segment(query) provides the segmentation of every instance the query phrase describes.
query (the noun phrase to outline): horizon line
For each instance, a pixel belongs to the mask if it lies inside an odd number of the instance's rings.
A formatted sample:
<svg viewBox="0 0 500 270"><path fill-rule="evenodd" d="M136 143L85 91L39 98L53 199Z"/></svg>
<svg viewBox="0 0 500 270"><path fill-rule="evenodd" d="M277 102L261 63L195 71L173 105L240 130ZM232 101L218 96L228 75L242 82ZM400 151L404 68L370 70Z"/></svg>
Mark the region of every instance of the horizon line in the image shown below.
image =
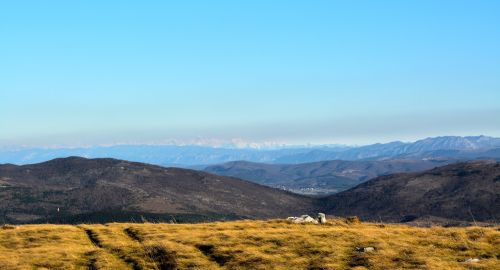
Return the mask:
<svg viewBox="0 0 500 270"><path fill-rule="evenodd" d="M202 147L207 148L230 149L272 150L294 148L318 148L322 147L341 148L353 148L379 144L385 144L396 143L409 144L428 139L432 139L449 137L464 138L482 137L500 139L499 137L496 137L482 134L480 135L469 135L465 136L453 135L430 136L413 140L391 140L384 142L378 142L362 144L325 143L306 143L300 144L272 142L248 142L236 139L225 141L222 140L218 143L209 143L210 139L205 140L205 142L176 142L177 140L171 140L168 142L138 142L136 143L132 142L76 145L53 145L49 146L35 145L0 145L0 151L18 151L34 149L47 150L78 149L107 148L125 146L132 146L185 147Z"/></svg>

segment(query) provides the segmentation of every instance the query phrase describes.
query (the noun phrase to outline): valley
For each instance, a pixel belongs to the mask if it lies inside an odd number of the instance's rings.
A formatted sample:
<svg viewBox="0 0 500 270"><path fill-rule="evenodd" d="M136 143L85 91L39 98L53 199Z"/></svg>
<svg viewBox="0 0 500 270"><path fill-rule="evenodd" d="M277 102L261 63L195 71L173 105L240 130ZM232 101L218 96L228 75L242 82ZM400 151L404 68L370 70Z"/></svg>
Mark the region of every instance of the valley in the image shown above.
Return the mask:
<svg viewBox="0 0 500 270"><path fill-rule="evenodd" d="M414 222L420 220L435 220L437 225L470 224L474 222L495 223L498 219L500 195L500 163L496 161L473 161L451 164L420 172L396 173L376 177L336 194L323 196L306 196L227 176L222 176L200 171L177 168L168 168L147 164L111 159L88 159L77 157L69 157L31 165L0 165L0 223L70 223L140 222L146 220L157 222L180 222L185 223L224 220L284 218L288 216L321 212L336 216L358 216L363 220L391 222ZM268 171L262 179L274 179L303 172L313 175L322 175L337 171L347 171L350 177L360 176L354 170L354 165L375 175L389 168L400 170L422 166L435 166L433 162L354 162L331 161L293 166L285 165L281 167L267 165ZM257 172L252 166L262 167L262 164L243 163L251 174ZM358 179L348 179L352 182L362 182ZM287 184L286 177L279 180ZM259 182L268 186L270 182Z"/></svg>
<svg viewBox="0 0 500 270"><path fill-rule="evenodd" d="M323 161L310 163L292 164L275 164L255 163L244 161L238 161L205 167L204 171L218 175L231 176L264 185L290 191L299 194L319 196L335 193L346 190L378 176L397 173L422 171L445 165L451 163L458 162L453 160L405 160L389 159L391 160L369 161L347 161L341 160Z"/></svg>

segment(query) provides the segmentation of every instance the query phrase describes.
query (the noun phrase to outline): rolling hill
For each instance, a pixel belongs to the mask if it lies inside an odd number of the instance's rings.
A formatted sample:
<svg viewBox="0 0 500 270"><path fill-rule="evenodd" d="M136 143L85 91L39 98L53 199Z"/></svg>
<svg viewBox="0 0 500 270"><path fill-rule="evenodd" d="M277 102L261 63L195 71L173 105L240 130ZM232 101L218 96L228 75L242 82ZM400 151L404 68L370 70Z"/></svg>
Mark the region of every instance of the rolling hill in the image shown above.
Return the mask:
<svg viewBox="0 0 500 270"><path fill-rule="evenodd" d="M147 220L189 222L248 218L253 219L282 218L292 215L313 214L324 212L330 215L345 216L356 215L365 220L404 222L421 219L437 218L453 220L496 222L500 212L500 163L493 161L477 161L453 164L418 173L403 173L387 175L375 178L346 191L321 198L312 198L226 176L220 176L198 171L175 168L167 168L145 164L112 159L90 159L71 157L37 164L20 166L8 164L0 165L0 223L38 223L42 222L71 223L123 221L143 221Z"/></svg>
<svg viewBox="0 0 500 270"><path fill-rule="evenodd" d="M219 176L203 172L176 168L165 168L157 166L112 159L88 159L76 157L70 157L37 164L20 166L12 165L0 165L0 222L43 222L128 221L144 217L157 220L168 220L172 219L197 220L246 218L265 218L286 216L297 212L304 212L310 210L312 199L234 178Z"/></svg>
<svg viewBox="0 0 500 270"><path fill-rule="evenodd" d="M445 160L393 160L371 161L350 161L334 160L332 161L326 161L298 164L270 164L239 161L206 167L204 170L208 172L220 175L235 177L272 187L288 190L296 193L316 195L334 193L351 188L365 181L375 177L394 173L422 171L447 164L453 161Z"/></svg>
<svg viewBox="0 0 500 270"><path fill-rule="evenodd" d="M348 215L356 215L364 219L390 221L394 222L405 221L410 221L421 218L434 217L457 220L498 222L500 215L500 163L493 161L470 161L472 162L461 163L444 166L420 173L406 173L383 176L371 180L349 190L321 199L322 207L326 213L343 216Z"/></svg>

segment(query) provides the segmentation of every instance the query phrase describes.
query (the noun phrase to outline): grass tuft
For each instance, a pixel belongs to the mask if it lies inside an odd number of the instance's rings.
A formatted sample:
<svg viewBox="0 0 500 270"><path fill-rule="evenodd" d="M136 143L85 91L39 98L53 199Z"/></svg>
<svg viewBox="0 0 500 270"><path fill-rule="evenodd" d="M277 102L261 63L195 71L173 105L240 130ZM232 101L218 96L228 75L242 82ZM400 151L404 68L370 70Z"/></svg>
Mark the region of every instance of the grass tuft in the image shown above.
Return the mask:
<svg viewBox="0 0 500 270"><path fill-rule="evenodd" d="M16 229L17 227L13 225L5 224L6 225L2 225L0 228L2 230L9 230Z"/></svg>
<svg viewBox="0 0 500 270"><path fill-rule="evenodd" d="M168 250L168 249L161 245L152 245L150 246L145 246L144 248L148 257L154 261L156 265L159 270L176 270L177 268L177 261L176 254L173 252Z"/></svg>
<svg viewBox="0 0 500 270"><path fill-rule="evenodd" d="M215 245L211 244L199 244L195 246L206 256L217 263L218 265L223 266L232 259L232 256L225 254L224 254L217 250L216 249Z"/></svg>

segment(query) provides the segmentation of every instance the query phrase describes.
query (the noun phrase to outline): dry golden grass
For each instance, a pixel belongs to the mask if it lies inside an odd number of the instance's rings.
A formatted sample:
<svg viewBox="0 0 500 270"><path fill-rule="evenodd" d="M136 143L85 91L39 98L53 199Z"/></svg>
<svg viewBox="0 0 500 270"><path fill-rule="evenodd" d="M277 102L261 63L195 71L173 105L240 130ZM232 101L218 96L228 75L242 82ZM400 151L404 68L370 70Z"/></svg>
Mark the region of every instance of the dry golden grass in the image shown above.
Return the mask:
<svg viewBox="0 0 500 270"><path fill-rule="evenodd" d="M243 269L431 269L500 269L500 227L439 228L420 228L397 225L348 222L339 219L324 225L309 225L291 224L284 221L244 221L197 224L137 224L117 223L102 225L29 225L0 227L0 270L18 269ZM372 252L358 252L355 247L375 247ZM480 262L470 263L464 262L469 258L478 258Z"/></svg>

